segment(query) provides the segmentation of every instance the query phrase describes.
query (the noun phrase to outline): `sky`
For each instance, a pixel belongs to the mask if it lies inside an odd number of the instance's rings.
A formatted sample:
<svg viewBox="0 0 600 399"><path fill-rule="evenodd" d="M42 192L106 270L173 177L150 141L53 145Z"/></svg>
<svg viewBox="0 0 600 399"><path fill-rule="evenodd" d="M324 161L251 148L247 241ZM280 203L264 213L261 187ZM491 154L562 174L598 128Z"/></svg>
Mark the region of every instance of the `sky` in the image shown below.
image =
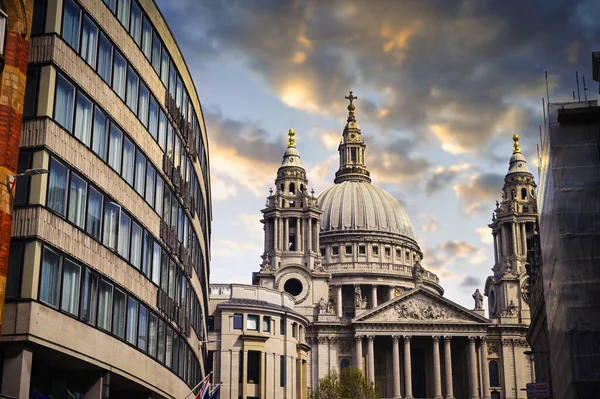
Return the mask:
<svg viewBox="0 0 600 399"><path fill-rule="evenodd" d="M356 116L367 144L366 162L374 184L388 191L403 205L415 229L416 238L424 255L422 266L437 274L448 298L473 309L472 292L483 287L494 261L491 231L487 226L500 195L512 150L512 135L517 133L529 165L537 182L538 126L543 124L542 97L546 97L546 70L550 102L572 101L578 71L581 100L584 96L582 76L586 81L588 99L598 99L598 83L591 80L591 51L600 50L600 2L569 0L447 1L388 0L352 1L348 0L286 1L157 0L186 60L197 89L206 122L211 172L213 221L210 283L251 283L251 273L259 270L263 248L261 213L286 147L288 130L294 127L299 151L310 183L317 194L332 184L338 161L337 148L347 116L345 97L351 89L356 96Z"/></svg>

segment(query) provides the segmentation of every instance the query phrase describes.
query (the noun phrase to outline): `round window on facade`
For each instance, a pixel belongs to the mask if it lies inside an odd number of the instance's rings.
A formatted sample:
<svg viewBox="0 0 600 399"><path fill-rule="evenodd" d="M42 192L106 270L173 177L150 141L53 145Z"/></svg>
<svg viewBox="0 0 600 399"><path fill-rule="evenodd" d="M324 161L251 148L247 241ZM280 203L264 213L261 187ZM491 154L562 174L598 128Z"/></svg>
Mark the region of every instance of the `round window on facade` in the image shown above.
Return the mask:
<svg viewBox="0 0 600 399"><path fill-rule="evenodd" d="M299 280L295 278L292 278L285 282L284 287L284 291L292 295L292 296L296 296L300 294L301 293L303 289L303 285L302 284Z"/></svg>

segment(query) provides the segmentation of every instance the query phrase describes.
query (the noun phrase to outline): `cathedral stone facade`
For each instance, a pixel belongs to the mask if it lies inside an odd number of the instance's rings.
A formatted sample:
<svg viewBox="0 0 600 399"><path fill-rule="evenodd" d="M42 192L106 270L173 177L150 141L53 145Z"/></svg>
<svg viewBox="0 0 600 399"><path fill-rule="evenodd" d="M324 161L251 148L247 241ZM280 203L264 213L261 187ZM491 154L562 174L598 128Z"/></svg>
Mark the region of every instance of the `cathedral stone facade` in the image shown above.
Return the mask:
<svg viewBox="0 0 600 399"><path fill-rule="evenodd" d="M533 364L525 338L529 322L529 315L525 266L528 244L536 226L535 184L516 137L501 201L497 203L490 226L494 239L495 262L482 294L477 290L473 295L475 309L467 309L443 296L444 291L437 276L428 270L408 216L396 199L373 184L365 162L366 145L355 117L354 97L350 91L347 121L338 150L340 164L332 186L317 196L308 191L308 178L296 147L294 130L290 130L287 149L263 210L264 250L260 271L253 273L253 286L212 285L210 301L212 331L209 338L215 381L223 381L221 394L226 398L305 399L308 391L330 372L352 366L360 369L376 385L382 398L494 398L526 398L525 385L533 380ZM488 296L488 318L484 315L483 294ZM247 363L250 355L261 359L254 365Z"/></svg>

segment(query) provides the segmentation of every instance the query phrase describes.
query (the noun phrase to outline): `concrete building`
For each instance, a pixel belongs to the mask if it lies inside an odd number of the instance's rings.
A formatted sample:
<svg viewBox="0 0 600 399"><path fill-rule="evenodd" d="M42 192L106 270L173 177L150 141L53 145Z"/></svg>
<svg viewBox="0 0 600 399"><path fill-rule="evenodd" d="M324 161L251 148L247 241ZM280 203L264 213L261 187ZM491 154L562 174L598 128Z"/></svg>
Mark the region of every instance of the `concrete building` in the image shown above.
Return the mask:
<svg viewBox="0 0 600 399"><path fill-rule="evenodd" d="M542 147L539 206L540 212L539 250L535 252L530 266L532 277L536 282L536 296L543 296L543 300L536 301L535 314L540 313L540 318L536 317L528 338L532 346L536 362L544 366L536 368L536 379L541 382L550 382L553 398L597 398L600 387L600 299L598 295L599 277L597 266L600 259L599 211L598 202L600 190L600 163L599 156L600 108L595 100L566 103L553 103L548 105L546 133Z"/></svg>
<svg viewBox="0 0 600 399"><path fill-rule="evenodd" d="M525 337L530 318L526 292L525 256L536 218L535 183L519 147L517 136L505 181L503 200L498 205L490 228L495 238L496 254L493 271L485 286L485 294L489 296L489 318L484 317L483 294L476 290L474 309L467 309L447 299L438 277L421 265L423 255L406 212L391 195L373 184L365 160L366 145L355 115L354 96L350 92L347 120L338 150L340 162L333 185L317 196L308 190L309 182L297 148L295 132L290 130L287 148L275 180L275 190L271 189L263 209L264 241L261 269L253 275L254 286L237 287L228 292L223 303L223 286L215 285L211 295L211 353L215 378L231 385L220 392L225 399L254 398L242 376L259 373L258 398L304 399L303 373L291 372L291 387L271 386L272 376L278 376L277 364L267 360L282 354L282 342L276 331L260 334L265 343L260 355L268 361L253 368L236 354L246 345L244 334L238 330L232 333L230 320L223 326L223 312L227 309L229 317L236 311L221 306L233 306L238 298L252 297L252 310L237 310L240 315L252 314L253 318L278 317L270 304L277 303L280 315L286 305L300 327L304 327L299 317L307 320L306 329L308 388L315 387L329 372L351 366L360 368L384 398L523 398L527 395L521 389L533 379L532 358L524 353L529 349ZM288 343L288 364L303 364L304 349L302 333L298 335L301 341ZM294 302L283 306L278 297L263 307L257 302L261 292L286 292Z"/></svg>
<svg viewBox="0 0 600 399"><path fill-rule="evenodd" d="M211 210L206 131L200 103L188 69L168 26L152 0L35 0L18 170L47 169L47 174L19 178L15 189L9 264L2 334L2 393L19 398L184 398L204 376L204 355L200 343L206 339L205 311L208 305L208 269Z"/></svg>

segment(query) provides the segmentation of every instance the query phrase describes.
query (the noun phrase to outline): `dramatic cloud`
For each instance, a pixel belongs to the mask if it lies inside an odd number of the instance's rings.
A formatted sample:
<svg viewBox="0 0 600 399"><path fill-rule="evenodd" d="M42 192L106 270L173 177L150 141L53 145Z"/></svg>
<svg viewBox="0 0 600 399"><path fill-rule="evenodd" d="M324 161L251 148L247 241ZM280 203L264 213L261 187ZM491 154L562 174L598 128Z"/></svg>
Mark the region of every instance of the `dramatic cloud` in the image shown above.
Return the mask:
<svg viewBox="0 0 600 399"><path fill-rule="evenodd" d="M283 153L282 145L271 140L267 132L255 123L250 121L243 122L224 117L220 112L205 112L207 127L210 131L211 169L213 176L225 176L247 189L256 197L267 196L267 187L273 181ZM217 192L217 201L223 193ZM217 179L217 189L223 189L219 185Z"/></svg>
<svg viewBox="0 0 600 399"><path fill-rule="evenodd" d="M425 188L426 193L431 196L433 194L446 187L449 187L454 180L461 172L472 169L472 165L465 163L461 163L463 164L453 165L447 168L441 167L437 167L426 181Z"/></svg>
<svg viewBox="0 0 600 399"><path fill-rule="evenodd" d="M222 180L212 174L211 179L211 185L212 201L222 201L234 196L237 194L237 188L233 185L228 185Z"/></svg>
<svg viewBox="0 0 600 399"><path fill-rule="evenodd" d="M474 288L480 286L480 282L479 279L476 278L471 276L467 276L462 282L460 285L462 287L467 288L472 287Z"/></svg>
<svg viewBox="0 0 600 399"><path fill-rule="evenodd" d="M443 242L437 246L429 248L424 251L424 257L423 266L427 269L435 273L440 272L454 274L448 270L459 268L464 264L476 265L482 263L486 258L483 250L467 242L459 240L451 240Z"/></svg>
<svg viewBox="0 0 600 399"><path fill-rule="evenodd" d="M493 242L493 237L491 231L491 229L487 227L483 227L479 228L476 228L476 232L480 237L482 243L487 244L492 244Z"/></svg>
<svg viewBox="0 0 600 399"><path fill-rule="evenodd" d="M439 219L436 217L430 217L425 214L419 215L419 217L422 220L421 225L421 230L425 232L430 232L428 233L436 232L439 228Z"/></svg>
<svg viewBox="0 0 600 399"><path fill-rule="evenodd" d="M161 3L168 18L177 22L173 27L187 53L194 53L200 63L236 61L258 76L282 102L294 108L316 114L338 116L344 105L343 95L353 88L359 95L357 112L359 120L376 124L386 131L407 133L420 142L434 140L449 154L460 154L483 147L497 136L534 130L540 118L539 99L544 93L543 70L550 70L552 89L567 95L572 91L572 71L589 71L589 53L600 35L600 24L590 23L588 16L600 11L597 1L533 0L526 2L471 1L445 2L371 2L341 0L321 1L202 2L181 0ZM536 104L535 113L531 111L531 104Z"/></svg>
<svg viewBox="0 0 600 399"><path fill-rule="evenodd" d="M470 182L457 184L453 187L455 195L460 199L463 205L462 212L468 215L478 213L492 212L494 201L498 199L501 195L501 190L503 186L504 178L502 175L493 173L484 173L474 177Z"/></svg>

